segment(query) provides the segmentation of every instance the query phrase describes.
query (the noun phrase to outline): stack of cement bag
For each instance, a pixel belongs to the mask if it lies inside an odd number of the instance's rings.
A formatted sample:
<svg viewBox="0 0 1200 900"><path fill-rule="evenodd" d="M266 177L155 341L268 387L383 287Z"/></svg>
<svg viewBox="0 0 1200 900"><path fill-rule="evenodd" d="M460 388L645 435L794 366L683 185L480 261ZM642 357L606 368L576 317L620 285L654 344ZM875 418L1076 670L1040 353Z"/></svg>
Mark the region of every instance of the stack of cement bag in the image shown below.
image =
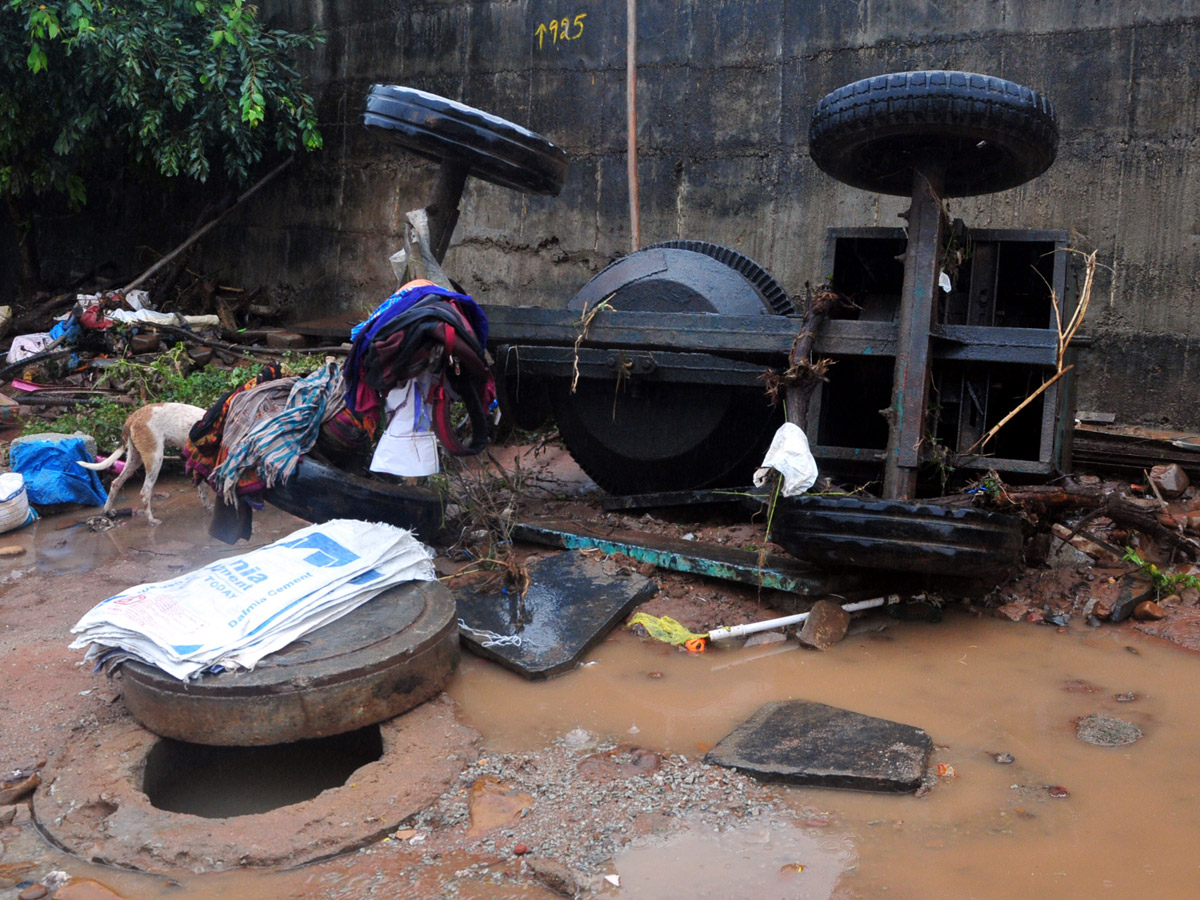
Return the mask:
<svg viewBox="0 0 1200 900"><path fill-rule="evenodd" d="M302 529L277 542L239 556L230 557L168 581L135 586L100 603L81 618L71 631L78 636L70 648L87 649L86 660L139 659L184 681L214 667L250 669L265 656L349 612L393 586L406 581L436 579L430 550L407 531L389 525L350 520L336 520Z"/></svg>

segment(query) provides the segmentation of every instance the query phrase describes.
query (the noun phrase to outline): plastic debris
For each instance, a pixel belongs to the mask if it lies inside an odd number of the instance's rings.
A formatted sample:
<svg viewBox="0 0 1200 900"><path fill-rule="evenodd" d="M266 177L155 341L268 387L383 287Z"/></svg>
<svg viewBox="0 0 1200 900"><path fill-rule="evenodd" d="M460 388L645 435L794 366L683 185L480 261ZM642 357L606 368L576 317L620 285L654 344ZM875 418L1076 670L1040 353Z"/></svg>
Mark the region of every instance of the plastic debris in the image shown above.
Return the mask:
<svg viewBox="0 0 1200 900"><path fill-rule="evenodd" d="M783 479L782 493L786 498L802 494L812 487L818 476L817 466L810 449L808 440L802 429L794 423L785 422L777 431L759 469L754 473L753 480L755 486L760 488L764 485L771 470L778 471Z"/></svg>
<svg viewBox="0 0 1200 900"><path fill-rule="evenodd" d="M653 640L677 646L685 645L690 641L705 640L708 635L694 633L669 616L657 617L640 612L632 616L627 623L627 627L641 626Z"/></svg>

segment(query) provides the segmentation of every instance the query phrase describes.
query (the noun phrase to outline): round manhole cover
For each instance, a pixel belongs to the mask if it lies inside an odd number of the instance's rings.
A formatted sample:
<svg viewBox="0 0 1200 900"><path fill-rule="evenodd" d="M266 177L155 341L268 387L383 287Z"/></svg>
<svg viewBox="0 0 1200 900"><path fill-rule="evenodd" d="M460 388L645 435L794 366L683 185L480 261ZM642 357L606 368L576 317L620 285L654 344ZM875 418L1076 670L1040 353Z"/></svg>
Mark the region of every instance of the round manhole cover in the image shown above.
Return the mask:
<svg viewBox="0 0 1200 900"><path fill-rule="evenodd" d="M448 589L436 582L410 582L389 590L355 610L263 660L253 671L228 671L184 683L153 666L128 661L123 668L124 701L134 717L155 734L195 743L230 746L266 745L339 734L397 716L438 693L459 662L455 602Z"/></svg>

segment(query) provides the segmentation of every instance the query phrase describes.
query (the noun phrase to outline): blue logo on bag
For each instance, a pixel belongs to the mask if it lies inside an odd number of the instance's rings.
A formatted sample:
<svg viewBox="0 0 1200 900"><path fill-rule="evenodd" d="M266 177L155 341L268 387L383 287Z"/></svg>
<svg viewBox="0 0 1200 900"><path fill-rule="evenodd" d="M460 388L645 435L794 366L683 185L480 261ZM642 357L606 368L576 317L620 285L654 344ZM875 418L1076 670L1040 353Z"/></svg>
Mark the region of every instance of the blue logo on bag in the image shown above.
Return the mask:
<svg viewBox="0 0 1200 900"><path fill-rule="evenodd" d="M305 562L317 567L339 567L344 566L358 559L358 555L324 535L317 533L289 542L285 542L281 546L291 548L311 548L316 551L305 558Z"/></svg>

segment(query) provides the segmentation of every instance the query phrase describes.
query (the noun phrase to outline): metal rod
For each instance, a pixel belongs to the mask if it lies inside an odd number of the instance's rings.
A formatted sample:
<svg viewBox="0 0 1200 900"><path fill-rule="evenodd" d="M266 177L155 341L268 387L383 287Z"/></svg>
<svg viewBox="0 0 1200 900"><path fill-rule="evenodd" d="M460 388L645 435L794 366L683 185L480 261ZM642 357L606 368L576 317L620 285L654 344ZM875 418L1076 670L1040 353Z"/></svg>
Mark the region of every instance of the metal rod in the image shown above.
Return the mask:
<svg viewBox="0 0 1200 900"><path fill-rule="evenodd" d="M442 263L449 246L459 215L459 205L467 177L470 173L470 168L452 160L447 159L442 162L426 208L430 233L430 249L436 261Z"/></svg>
<svg viewBox="0 0 1200 900"><path fill-rule="evenodd" d="M637 33L637 0L627 0L627 64L626 68L627 128L627 167L629 191L631 242L631 252L636 252L640 246L639 188L637 165L637 66L636 55Z"/></svg>

